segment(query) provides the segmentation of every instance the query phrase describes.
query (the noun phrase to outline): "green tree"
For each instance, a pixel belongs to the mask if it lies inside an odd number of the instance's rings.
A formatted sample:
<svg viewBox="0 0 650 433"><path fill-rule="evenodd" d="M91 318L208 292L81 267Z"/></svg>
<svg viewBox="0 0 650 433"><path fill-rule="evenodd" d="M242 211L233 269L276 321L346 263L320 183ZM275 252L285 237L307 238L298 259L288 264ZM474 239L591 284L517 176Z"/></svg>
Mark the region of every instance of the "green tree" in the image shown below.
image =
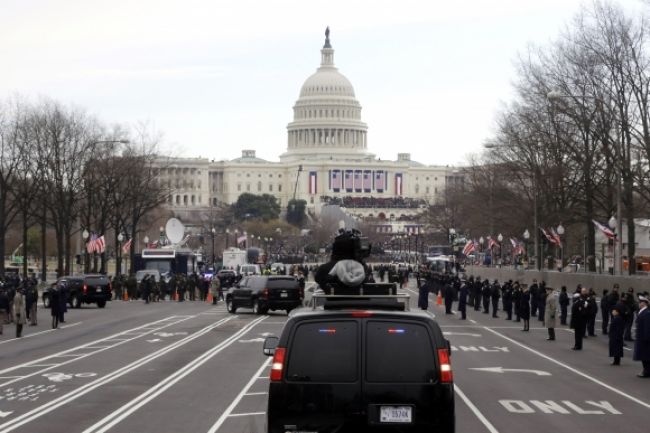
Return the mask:
<svg viewBox="0 0 650 433"><path fill-rule="evenodd" d="M245 193L240 195L237 201L233 206L233 212L236 220L259 219L266 221L277 219L280 213L280 207L274 196L267 194L258 195L247 193Z"/></svg>
<svg viewBox="0 0 650 433"><path fill-rule="evenodd" d="M304 200L300 200L292 199L288 201L287 210L287 221L288 223L301 228L304 224L306 217L305 211L307 202Z"/></svg>

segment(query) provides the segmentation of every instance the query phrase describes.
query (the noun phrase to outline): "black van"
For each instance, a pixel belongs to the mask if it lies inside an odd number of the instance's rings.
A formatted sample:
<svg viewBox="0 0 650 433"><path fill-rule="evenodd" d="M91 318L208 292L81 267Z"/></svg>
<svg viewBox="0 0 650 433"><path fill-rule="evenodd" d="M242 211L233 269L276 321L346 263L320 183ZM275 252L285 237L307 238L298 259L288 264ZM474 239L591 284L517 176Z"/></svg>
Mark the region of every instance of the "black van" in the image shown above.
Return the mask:
<svg viewBox="0 0 650 433"><path fill-rule="evenodd" d="M268 399L267 422L269 433L300 432L382 432L455 432L454 392L453 377L450 361L450 346L432 315L423 311L408 311L408 298L402 311L387 299L358 298L322 295L323 298L337 298L340 306L328 306L329 299L325 301L324 309L297 309L289 318L280 337L268 337L264 344L264 354L273 356Z"/></svg>
<svg viewBox="0 0 650 433"><path fill-rule="evenodd" d="M65 291L67 298L67 303L72 307L77 308L81 308L82 304L89 304L96 303L99 308L105 308L107 301L112 300L112 290L110 280L106 275L98 274L87 274L83 275L67 276L57 279L56 287L65 286ZM49 308L50 304L50 295L49 290L45 290L42 295L45 308Z"/></svg>

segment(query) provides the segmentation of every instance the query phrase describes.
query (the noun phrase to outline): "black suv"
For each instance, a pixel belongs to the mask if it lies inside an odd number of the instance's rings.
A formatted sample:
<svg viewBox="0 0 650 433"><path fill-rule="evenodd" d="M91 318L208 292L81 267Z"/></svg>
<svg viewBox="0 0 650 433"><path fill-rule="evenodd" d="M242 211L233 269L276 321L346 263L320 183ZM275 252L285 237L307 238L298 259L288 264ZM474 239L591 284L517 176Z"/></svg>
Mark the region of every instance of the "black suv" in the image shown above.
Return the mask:
<svg viewBox="0 0 650 433"><path fill-rule="evenodd" d="M237 309L241 307L252 308L255 314L265 314L270 310L285 310L289 313L293 309L302 305L302 294L298 280L292 276L273 276L275 275L263 276L254 275L243 277L239 283L229 289L225 296L227 310L231 313L235 313Z"/></svg>
<svg viewBox="0 0 650 433"><path fill-rule="evenodd" d="M325 308L303 309L295 312L287 321L280 337L268 337L264 344L264 354L273 356L268 397L267 421L268 433L301 432L438 432L451 433L455 431L454 387L450 359L450 346L432 315L425 311L408 311L408 295L387 296L336 296L316 295ZM397 302L392 298L402 298L407 302Z"/></svg>
<svg viewBox="0 0 650 433"><path fill-rule="evenodd" d="M106 302L111 300L112 296L110 280L106 275L98 274L87 274L85 275L66 276L58 279L56 285L58 287L65 285L64 291L67 292L67 302L71 307L80 308L83 303L87 304L96 303L99 308L105 308ZM50 295L49 291L44 291L43 295L43 301L46 308L49 308L50 300Z"/></svg>

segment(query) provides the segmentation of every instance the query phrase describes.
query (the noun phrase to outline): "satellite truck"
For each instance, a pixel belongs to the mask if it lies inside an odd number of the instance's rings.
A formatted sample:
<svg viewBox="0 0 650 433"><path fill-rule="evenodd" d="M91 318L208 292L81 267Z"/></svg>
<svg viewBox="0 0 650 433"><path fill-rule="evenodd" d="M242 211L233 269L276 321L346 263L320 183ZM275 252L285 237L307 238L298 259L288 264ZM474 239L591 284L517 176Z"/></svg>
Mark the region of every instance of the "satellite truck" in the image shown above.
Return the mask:
<svg viewBox="0 0 650 433"><path fill-rule="evenodd" d="M187 274L191 274L198 271L198 267L201 257L190 249L184 246L184 234L185 228L181 221L175 218L170 218L167 222L165 228L166 234L171 244L161 248L144 248L141 253L135 255L135 271L144 270L158 270L161 275Z"/></svg>

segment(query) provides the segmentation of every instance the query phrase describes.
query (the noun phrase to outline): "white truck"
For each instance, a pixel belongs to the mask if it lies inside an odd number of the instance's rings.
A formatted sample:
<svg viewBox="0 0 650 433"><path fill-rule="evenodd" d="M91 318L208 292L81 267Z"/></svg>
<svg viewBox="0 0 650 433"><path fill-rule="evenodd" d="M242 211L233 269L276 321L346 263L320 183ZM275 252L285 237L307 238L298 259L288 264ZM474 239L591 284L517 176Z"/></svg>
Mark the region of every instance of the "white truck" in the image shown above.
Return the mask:
<svg viewBox="0 0 650 433"><path fill-rule="evenodd" d="M240 248L231 247L223 251L223 265L224 269L231 269L237 272L241 266L247 264L247 251L239 249Z"/></svg>

